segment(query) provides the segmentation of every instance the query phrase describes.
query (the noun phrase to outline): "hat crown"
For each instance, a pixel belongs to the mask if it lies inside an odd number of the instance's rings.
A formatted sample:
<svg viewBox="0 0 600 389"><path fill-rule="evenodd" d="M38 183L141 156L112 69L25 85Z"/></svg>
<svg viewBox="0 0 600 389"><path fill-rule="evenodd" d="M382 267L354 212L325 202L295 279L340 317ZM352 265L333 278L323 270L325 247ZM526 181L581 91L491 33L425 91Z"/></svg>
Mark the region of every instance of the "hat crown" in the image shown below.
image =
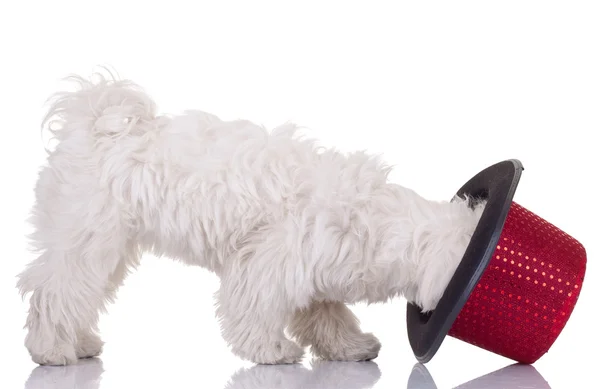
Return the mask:
<svg viewBox="0 0 600 389"><path fill-rule="evenodd" d="M516 203L512 202L503 230L490 263L449 331L449 335L498 354L523 363L533 363L547 352L565 326L574 308L580 293L587 262L586 252L582 244L557 227Z"/></svg>

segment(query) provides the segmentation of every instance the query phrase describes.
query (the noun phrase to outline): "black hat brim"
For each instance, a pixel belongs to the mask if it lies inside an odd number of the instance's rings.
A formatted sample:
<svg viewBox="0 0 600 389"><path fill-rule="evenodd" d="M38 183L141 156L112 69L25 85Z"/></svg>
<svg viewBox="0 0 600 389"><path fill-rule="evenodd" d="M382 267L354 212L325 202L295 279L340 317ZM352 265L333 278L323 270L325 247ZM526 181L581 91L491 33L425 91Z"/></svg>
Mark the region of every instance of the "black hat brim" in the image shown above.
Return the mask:
<svg viewBox="0 0 600 389"><path fill-rule="evenodd" d="M468 300L470 295L488 266L500 237L518 185L523 167L520 161L515 159L511 159L493 165L481 171L461 187L456 195L462 198L466 196L476 199L483 199L487 201L481 217L463 257L434 311L424 314L419 307L411 303L407 303L407 330L410 345L417 360L422 363L428 363L437 352L461 310Z"/></svg>

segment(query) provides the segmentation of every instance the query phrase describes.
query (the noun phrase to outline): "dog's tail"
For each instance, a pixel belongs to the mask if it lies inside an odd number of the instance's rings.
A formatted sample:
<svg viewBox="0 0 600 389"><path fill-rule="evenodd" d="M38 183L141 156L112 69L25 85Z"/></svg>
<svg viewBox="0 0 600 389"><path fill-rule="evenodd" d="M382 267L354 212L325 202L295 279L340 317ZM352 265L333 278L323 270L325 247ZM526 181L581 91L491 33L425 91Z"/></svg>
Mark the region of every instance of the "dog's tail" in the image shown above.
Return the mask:
<svg viewBox="0 0 600 389"><path fill-rule="evenodd" d="M118 138L128 135L141 135L156 125L156 104L144 91L141 87L129 80L120 80L110 72L107 76L96 72L88 79L75 75L67 77L66 81L74 81L76 85L76 90L56 93L49 100L50 107L42 123L42 129L47 128L56 140L60 142L68 138L81 138L77 135L88 136L93 135L97 140Z"/></svg>

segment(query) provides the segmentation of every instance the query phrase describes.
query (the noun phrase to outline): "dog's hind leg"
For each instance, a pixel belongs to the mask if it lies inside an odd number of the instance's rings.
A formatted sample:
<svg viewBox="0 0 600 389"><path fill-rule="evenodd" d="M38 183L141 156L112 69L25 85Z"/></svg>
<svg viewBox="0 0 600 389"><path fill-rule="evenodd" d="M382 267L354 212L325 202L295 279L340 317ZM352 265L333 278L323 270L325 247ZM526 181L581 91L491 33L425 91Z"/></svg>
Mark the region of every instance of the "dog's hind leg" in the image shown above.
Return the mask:
<svg viewBox="0 0 600 389"><path fill-rule="evenodd" d="M111 279L116 273L126 274L120 267L124 258L131 258L130 240L118 206L106 193L84 183L70 185L56 178L52 170L46 169L42 174L37 190L37 201L33 214L35 231L32 237L36 247L41 253L19 276L18 286L23 294L31 293L29 312L26 322L27 334L25 343L34 361L39 364L60 365L74 363L78 357L92 356L100 352L101 343L96 335L99 314L114 291Z"/></svg>
<svg viewBox="0 0 600 389"><path fill-rule="evenodd" d="M21 276L20 284L23 290L32 292L26 326L28 331L25 342L34 362L41 364L62 365L74 363L77 358L96 356L101 352L102 344L97 334L97 324L99 313L104 307L106 300L106 287L110 272L104 268L112 262L109 258L117 253L103 250L95 253L69 252L53 249L49 249L32 264ZM96 265L89 263L93 261L101 262Z"/></svg>
<svg viewBox="0 0 600 389"><path fill-rule="evenodd" d="M115 270L109 277L105 290L105 301L111 303L115 300L117 291L131 270L139 265L140 254L136 246L130 242L129 247L126 251L127 257L120 259ZM78 358L87 358L101 355L104 344L95 330L95 323L79 329L77 333L77 339L76 354Z"/></svg>
<svg viewBox="0 0 600 389"><path fill-rule="evenodd" d="M320 359L343 361L362 361L377 358L381 345L375 336L361 331L358 320L351 310L344 304L340 302L314 302L307 308L297 310L290 324L289 331L303 347L311 346L311 352Z"/></svg>

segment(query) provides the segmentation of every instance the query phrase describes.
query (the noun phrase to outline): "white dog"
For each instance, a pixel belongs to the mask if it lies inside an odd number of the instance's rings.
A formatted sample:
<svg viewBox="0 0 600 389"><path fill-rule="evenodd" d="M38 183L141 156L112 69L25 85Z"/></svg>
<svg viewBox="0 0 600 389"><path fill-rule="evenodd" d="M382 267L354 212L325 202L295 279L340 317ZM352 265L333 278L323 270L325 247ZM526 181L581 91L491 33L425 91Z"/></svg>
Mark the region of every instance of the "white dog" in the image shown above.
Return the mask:
<svg viewBox="0 0 600 389"><path fill-rule="evenodd" d="M25 344L36 364L62 365L100 354L103 344L98 335L97 318L130 271L137 266L144 251L167 256L209 269L221 278L217 310L223 337L236 355L259 364L293 363L301 360L306 346L318 357L329 360L355 361L376 358L381 345L373 335L361 332L358 321L346 304L383 302L400 295L427 311L434 308L460 261L484 206L469 199L435 202L424 199L415 192L387 181L390 168L374 157L359 152L348 154L316 147L314 142L297 136L297 127L288 123L270 132L248 121L224 121L203 111L190 111L178 116L158 115L153 100L132 82L101 76L98 82L74 76L78 90L57 94L45 122L59 142L39 175L32 218L35 229L31 239L39 255L20 275L18 286L23 295L31 293Z"/></svg>

